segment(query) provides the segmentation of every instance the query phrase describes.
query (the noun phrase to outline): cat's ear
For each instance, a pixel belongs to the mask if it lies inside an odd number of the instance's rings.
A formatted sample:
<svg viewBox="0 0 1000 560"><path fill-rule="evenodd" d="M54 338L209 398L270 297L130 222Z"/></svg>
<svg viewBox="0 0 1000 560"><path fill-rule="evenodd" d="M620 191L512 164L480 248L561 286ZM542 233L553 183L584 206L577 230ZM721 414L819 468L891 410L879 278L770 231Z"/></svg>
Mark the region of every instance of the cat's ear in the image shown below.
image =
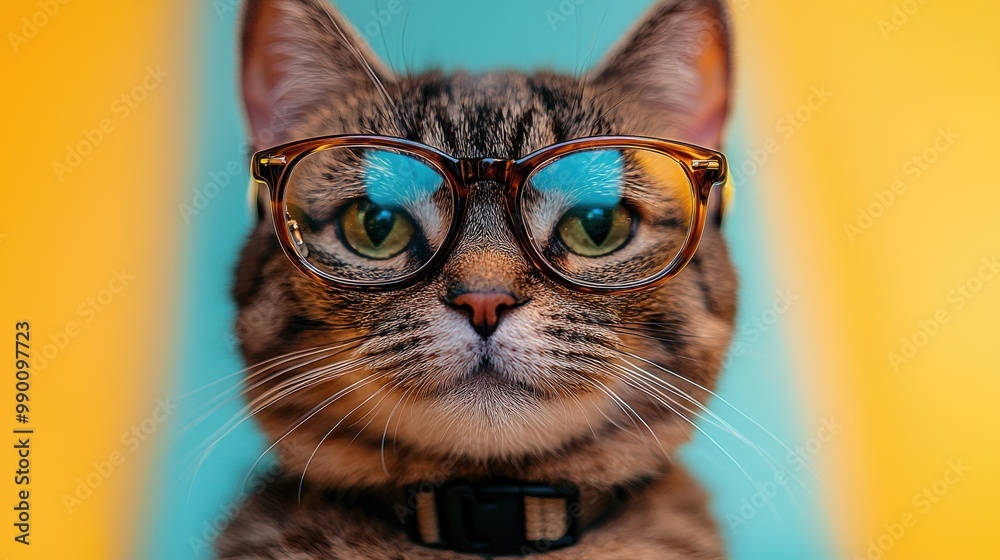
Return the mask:
<svg viewBox="0 0 1000 560"><path fill-rule="evenodd" d="M655 5L592 73L591 82L597 94L615 96L607 103L618 104L625 111L635 107L633 113L648 116L641 124L643 134L667 137L718 149L729 104L730 74L730 41L727 11L720 0L662 0Z"/></svg>
<svg viewBox="0 0 1000 560"><path fill-rule="evenodd" d="M380 63L351 25L324 0L249 0L244 8L242 30L242 93L252 132L254 147L258 149L290 140L287 130L317 102L326 99L342 99L366 94L379 95L377 88L393 79L391 73Z"/></svg>

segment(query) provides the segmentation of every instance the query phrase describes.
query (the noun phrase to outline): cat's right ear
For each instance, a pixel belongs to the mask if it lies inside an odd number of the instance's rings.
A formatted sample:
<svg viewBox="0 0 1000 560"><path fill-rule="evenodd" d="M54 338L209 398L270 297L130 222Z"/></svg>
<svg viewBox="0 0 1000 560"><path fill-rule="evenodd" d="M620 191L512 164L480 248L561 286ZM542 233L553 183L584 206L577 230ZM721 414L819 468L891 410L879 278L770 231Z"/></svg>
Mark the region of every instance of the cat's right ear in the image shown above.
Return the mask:
<svg viewBox="0 0 1000 560"><path fill-rule="evenodd" d="M724 0L659 0L592 73L592 84L595 91L621 112L642 115L642 120L632 128L632 133L676 139L716 149L720 146L725 119L729 110L731 79L731 51L728 15Z"/></svg>
<svg viewBox="0 0 1000 560"><path fill-rule="evenodd" d="M248 0L243 13L241 85L255 150L293 140L289 131L317 103L331 99L343 99L364 94L380 94L375 90L392 79L391 73L380 63L351 25L324 0Z"/></svg>

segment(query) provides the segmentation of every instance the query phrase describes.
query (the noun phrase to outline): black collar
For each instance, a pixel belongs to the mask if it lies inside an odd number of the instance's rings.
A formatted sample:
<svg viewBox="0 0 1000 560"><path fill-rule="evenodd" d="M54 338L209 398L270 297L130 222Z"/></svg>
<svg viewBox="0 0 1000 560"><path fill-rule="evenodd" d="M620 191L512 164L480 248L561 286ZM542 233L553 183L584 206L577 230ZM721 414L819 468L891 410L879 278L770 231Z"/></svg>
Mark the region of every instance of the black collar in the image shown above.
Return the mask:
<svg viewBox="0 0 1000 560"><path fill-rule="evenodd" d="M581 492L577 487L502 480L487 480L478 482L457 481L418 484L405 488L405 504L394 511L413 540L426 546L460 552L487 555L522 555L559 549L576 544L582 533L607 519L628 495L622 486L607 491L589 490Z"/></svg>

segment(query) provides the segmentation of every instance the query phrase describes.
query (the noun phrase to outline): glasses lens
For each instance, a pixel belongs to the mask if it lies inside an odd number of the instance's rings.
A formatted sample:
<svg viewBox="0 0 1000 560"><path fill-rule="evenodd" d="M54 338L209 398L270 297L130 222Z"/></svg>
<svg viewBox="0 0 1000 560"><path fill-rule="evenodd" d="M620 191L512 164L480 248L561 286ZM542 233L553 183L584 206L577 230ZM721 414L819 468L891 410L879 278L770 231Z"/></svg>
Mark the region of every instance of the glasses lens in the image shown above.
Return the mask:
<svg viewBox="0 0 1000 560"><path fill-rule="evenodd" d="M400 279L423 267L441 247L451 226L456 202L441 172L430 162L415 154L391 149L364 147L338 147L315 152L300 160L292 170L284 195L285 223L296 251L315 268L337 279L354 282L384 282Z"/></svg>
<svg viewBox="0 0 1000 560"><path fill-rule="evenodd" d="M521 200L522 217L538 252L556 271L575 281L605 286L618 286L651 278L666 270L680 253L691 230L695 205L695 191L682 164L663 153L637 148L622 147L577 151L552 160L534 171L527 181Z"/></svg>

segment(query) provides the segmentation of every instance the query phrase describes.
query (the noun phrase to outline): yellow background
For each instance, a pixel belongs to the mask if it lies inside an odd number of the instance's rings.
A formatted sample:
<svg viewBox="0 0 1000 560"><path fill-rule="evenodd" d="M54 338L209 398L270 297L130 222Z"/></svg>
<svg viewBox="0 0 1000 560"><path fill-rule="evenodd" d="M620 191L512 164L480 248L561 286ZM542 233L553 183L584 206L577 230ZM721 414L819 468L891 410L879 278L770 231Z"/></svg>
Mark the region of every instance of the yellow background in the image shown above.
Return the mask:
<svg viewBox="0 0 1000 560"><path fill-rule="evenodd" d="M22 34L23 17L43 19L38 1L6 2L2 22L4 71L2 157L7 175L0 212L0 336L8 340L0 368L3 436L0 440L0 557L50 559L106 559L130 557L148 487L149 465L157 450L155 434L132 452L121 435L154 413L157 398L165 397L172 324L170 300L175 294L178 236L184 235L175 218L182 182L190 180L184 142L189 106L186 92L190 57L183 36L186 6L172 2L75 2L66 3L15 52L7 33ZM32 524L30 548L13 542L14 466L14 381L14 323L30 320L35 355L72 320L80 332L40 372L36 366L31 387L31 500ZM83 131L98 128L102 119L110 119L114 128L59 182L51 164L67 160L67 147L87 140ZM77 485L117 450L125 459L70 515L63 501L64 494L74 495ZM134 278L99 313L78 313L78 306L100 296L121 269ZM149 65L169 73L124 115L121 97L141 86Z"/></svg>
<svg viewBox="0 0 1000 560"><path fill-rule="evenodd" d="M997 358L1000 303L1000 274L958 312L947 302L947 293L976 274L982 257L1000 256L1000 194L995 185L1000 107L996 102L1000 84L1000 4L988 2L870 2L735 2L742 82L749 120L751 148L778 134L775 123L808 99L811 87L825 85L833 94L761 168L759 181L770 210L760 221L773 241L779 281L798 288L801 298L786 316L795 367L808 408L835 416L845 427L818 459L834 521L840 558L867 557L870 539L876 539L906 512L915 512L916 523L884 553L884 559L994 558L998 551L994 523L1000 495L1000 415L995 404L1000 393L1000 366ZM942 308L952 317L909 362L894 371L887 357ZM949 461L963 461L971 470L924 515L913 505L913 496L945 475ZM868 209L895 180L903 180L907 190L851 244L844 223L857 224L859 207ZM960 136L915 182L903 166L932 144L942 127ZM879 20L899 28L884 37Z"/></svg>
<svg viewBox="0 0 1000 560"><path fill-rule="evenodd" d="M759 221L767 232L779 279L802 295L786 317L800 394L810 410L835 416L845 427L818 458L840 557L864 556L870 543L907 512L917 512L912 496L944 476L949 461L965 463L971 470L889 547L884 559L988 558L997 552L994 523L1000 492L997 333L1000 279L984 282L982 290L959 311L947 300L949 292L975 275L982 259L998 254L1000 194L993 184L1000 110L996 101L1000 85L1000 4L984 2L898 1L803 2L735 1L739 77L749 150L779 146L754 173L769 210ZM81 330L32 381L32 545L28 552L11 542L13 438L5 434L0 457L0 543L10 558L124 558L134 549L156 438L130 452L121 434L151 416L166 390L178 241L185 234L174 212L191 168L186 162L192 53L184 39L188 3L70 1L14 53L8 36L42 8L37 1L7 2L3 19L5 72L2 153L8 177L0 210L0 336L13 338L15 321L31 320L34 348L41 349L72 320ZM62 499L116 449L126 460L70 515ZM115 127L60 183L51 167L106 117ZM911 360L894 371L888 357L942 308L951 317ZM853 243L844 231L898 179L907 187ZM124 269L136 278L89 322L76 309L109 285L116 270ZM170 74L123 119L114 101L140 84L150 64ZM904 166L932 144L943 127L959 136L915 182ZM777 122L808 101L814 86L833 92L787 139ZM13 356L0 363L0 419L13 428ZM753 155L733 153L736 167ZM886 36L880 19L898 28Z"/></svg>

